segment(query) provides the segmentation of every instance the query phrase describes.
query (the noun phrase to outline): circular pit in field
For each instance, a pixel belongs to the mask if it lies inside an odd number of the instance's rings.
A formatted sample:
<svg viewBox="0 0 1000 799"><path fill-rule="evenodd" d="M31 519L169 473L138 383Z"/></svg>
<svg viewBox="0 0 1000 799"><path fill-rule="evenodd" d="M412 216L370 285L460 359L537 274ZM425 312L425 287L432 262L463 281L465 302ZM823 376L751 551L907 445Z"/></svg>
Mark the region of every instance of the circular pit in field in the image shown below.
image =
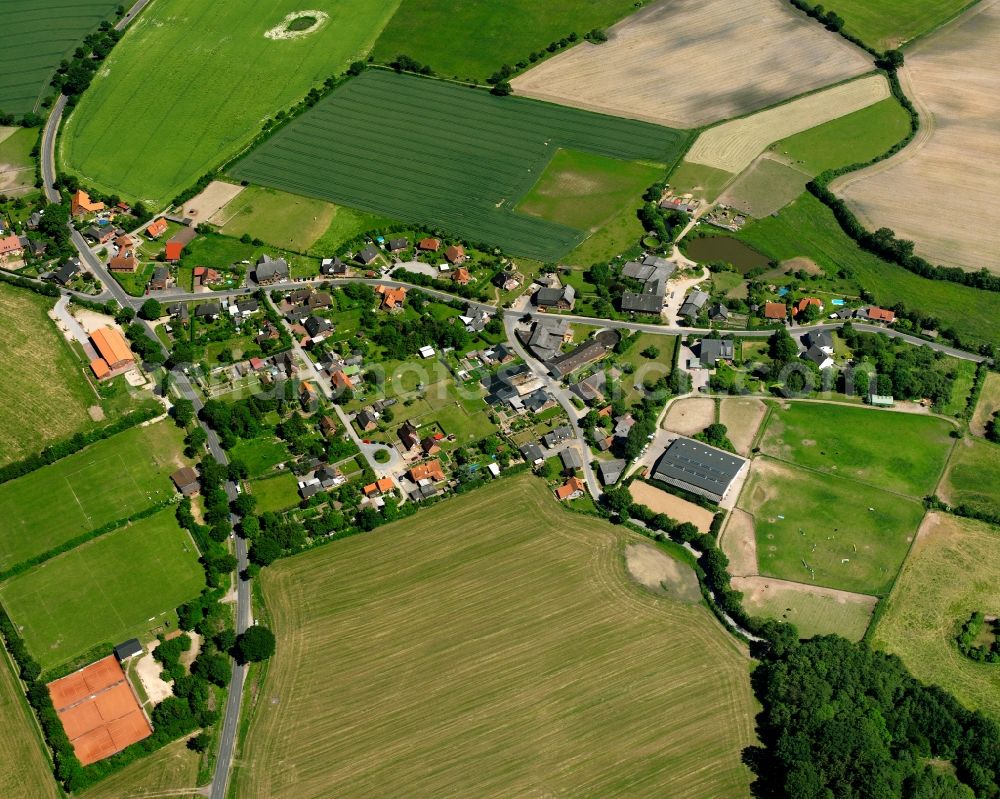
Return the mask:
<svg viewBox="0 0 1000 799"><path fill-rule="evenodd" d="M323 27L329 20L328 14L318 10L303 10L290 13L276 26L265 32L265 37L274 40L285 40L301 38L313 34Z"/></svg>

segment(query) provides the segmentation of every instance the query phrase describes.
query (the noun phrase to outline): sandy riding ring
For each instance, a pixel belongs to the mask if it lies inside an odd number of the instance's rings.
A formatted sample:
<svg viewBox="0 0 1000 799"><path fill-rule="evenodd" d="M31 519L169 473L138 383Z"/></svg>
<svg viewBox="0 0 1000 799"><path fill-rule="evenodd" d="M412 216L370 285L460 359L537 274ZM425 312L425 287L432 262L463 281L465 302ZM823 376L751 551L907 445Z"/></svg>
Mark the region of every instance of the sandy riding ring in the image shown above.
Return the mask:
<svg viewBox="0 0 1000 799"><path fill-rule="evenodd" d="M301 38L315 33L327 24L329 17L327 13L317 10L303 10L290 13L284 18L280 24L265 32L264 36L269 39L276 40L287 40Z"/></svg>

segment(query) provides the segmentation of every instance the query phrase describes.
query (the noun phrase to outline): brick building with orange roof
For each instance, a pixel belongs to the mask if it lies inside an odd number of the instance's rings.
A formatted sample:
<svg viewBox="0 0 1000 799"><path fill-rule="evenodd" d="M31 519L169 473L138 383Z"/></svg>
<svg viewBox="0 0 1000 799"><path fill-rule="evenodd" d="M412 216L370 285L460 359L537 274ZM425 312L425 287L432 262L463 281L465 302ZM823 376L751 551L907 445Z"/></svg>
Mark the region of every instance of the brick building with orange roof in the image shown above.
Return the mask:
<svg viewBox="0 0 1000 799"><path fill-rule="evenodd" d="M135 359L125 339L117 329L108 326L92 331L90 338L99 357L90 362L90 366L96 377L101 380L116 376L135 365Z"/></svg>
<svg viewBox="0 0 1000 799"><path fill-rule="evenodd" d="M96 213L105 210L106 205L102 202L96 202L92 201L88 193L82 190L79 190L71 196L71 212L74 217L84 215L90 213Z"/></svg>

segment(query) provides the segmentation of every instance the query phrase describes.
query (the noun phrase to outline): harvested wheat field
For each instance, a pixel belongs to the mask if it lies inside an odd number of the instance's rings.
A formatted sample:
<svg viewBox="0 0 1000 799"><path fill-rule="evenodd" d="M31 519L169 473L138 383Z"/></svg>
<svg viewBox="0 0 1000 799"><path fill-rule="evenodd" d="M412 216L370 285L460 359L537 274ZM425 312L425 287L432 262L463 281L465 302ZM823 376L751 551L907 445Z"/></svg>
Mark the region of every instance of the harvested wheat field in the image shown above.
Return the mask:
<svg viewBox="0 0 1000 799"><path fill-rule="evenodd" d="M672 403L661 426L666 430L688 436L701 432L716 421L716 407L714 398L693 397L678 400Z"/></svg>
<svg viewBox="0 0 1000 799"><path fill-rule="evenodd" d="M913 99L921 116L922 128L913 142L893 158L833 183L832 188L847 201L868 228L890 227L899 237L916 242L915 253L935 263L972 269L986 268L1000 274L1000 51L1000 0L986 0L939 32L918 43L906 57L907 66L900 72L905 92Z"/></svg>
<svg viewBox="0 0 1000 799"><path fill-rule="evenodd" d="M743 509L735 508L729 512L726 523L719 537L719 546L730 561L729 572L732 576L755 576L759 573L758 566L755 530L753 517Z"/></svg>
<svg viewBox="0 0 1000 799"><path fill-rule="evenodd" d="M727 122L702 132L684 160L735 173L741 173L772 143L829 121L865 108L890 96L889 85L884 77L876 75L838 85L748 117Z"/></svg>
<svg viewBox="0 0 1000 799"><path fill-rule="evenodd" d="M725 398L720 403L719 422L727 427L727 436L739 454L744 456L748 455L761 423L767 411L767 407L764 402L758 399L746 398Z"/></svg>
<svg viewBox="0 0 1000 799"><path fill-rule="evenodd" d="M692 524L702 532L707 533L711 526L714 515L711 511L675 495L638 480L629 485L629 490L634 502L647 506L656 513L664 513L679 522L687 522Z"/></svg>
<svg viewBox="0 0 1000 799"><path fill-rule="evenodd" d="M249 729L234 775L233 793L244 799L311 799L319 797L601 797L618 796L684 799L742 799L749 794L748 775L740 751L752 742L754 703L749 684L749 658L700 602L679 602L643 587L628 573L624 546L645 541L597 519L563 511L535 477L510 478L446 501L411 518L280 562L260 573L262 588L278 644L250 713Z"/></svg>
<svg viewBox="0 0 1000 799"><path fill-rule="evenodd" d="M608 42L599 45L581 44L537 66L512 81L515 93L566 105L682 128L697 127L757 110L870 70L871 66L868 56L836 35L832 35L781 0L677 0L653 4L611 28Z"/></svg>

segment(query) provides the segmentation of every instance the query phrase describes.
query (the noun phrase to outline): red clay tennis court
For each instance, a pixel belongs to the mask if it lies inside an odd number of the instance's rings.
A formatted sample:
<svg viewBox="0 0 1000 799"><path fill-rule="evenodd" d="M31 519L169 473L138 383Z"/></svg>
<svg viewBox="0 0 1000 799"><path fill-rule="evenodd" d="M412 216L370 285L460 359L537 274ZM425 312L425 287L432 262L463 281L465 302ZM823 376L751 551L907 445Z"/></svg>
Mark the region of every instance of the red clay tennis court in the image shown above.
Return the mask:
<svg viewBox="0 0 1000 799"><path fill-rule="evenodd" d="M49 683L48 687L54 706L77 756L83 765L88 765L118 752L126 747L151 735L152 729L119 664L113 656L109 656L72 674Z"/></svg>

